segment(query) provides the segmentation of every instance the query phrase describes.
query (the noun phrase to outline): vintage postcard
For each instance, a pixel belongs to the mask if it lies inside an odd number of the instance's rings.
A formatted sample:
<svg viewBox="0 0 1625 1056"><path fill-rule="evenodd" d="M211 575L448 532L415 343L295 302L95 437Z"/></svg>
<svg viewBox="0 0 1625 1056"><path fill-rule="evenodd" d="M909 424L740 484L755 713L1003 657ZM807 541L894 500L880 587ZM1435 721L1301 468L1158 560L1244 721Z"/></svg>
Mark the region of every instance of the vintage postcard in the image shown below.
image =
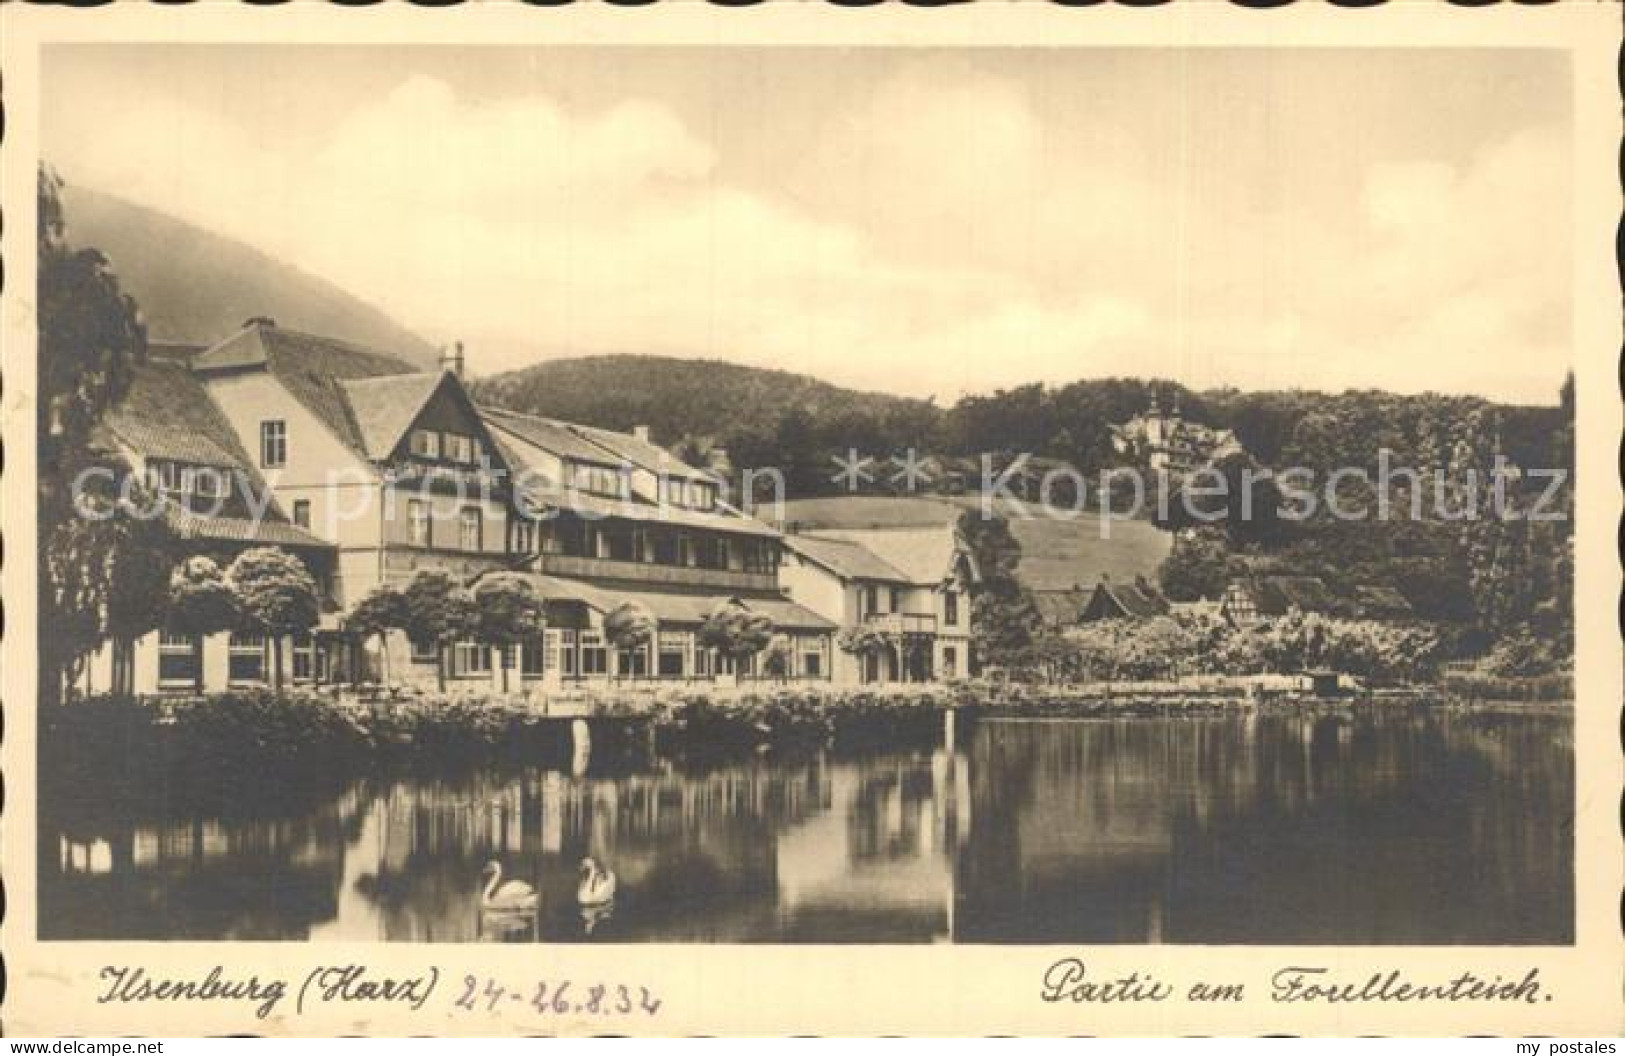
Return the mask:
<svg viewBox="0 0 1625 1056"><path fill-rule="evenodd" d="M1621 932L1619 556L1618 10L1602 4L1480 10L1418 4L1255 11L1215 3L1083 10L1036 4L854 11L816 5L428 9L5 8L4 201L4 1030L8 1036L780 1034L1616 1035L1625 1025Z"/></svg>

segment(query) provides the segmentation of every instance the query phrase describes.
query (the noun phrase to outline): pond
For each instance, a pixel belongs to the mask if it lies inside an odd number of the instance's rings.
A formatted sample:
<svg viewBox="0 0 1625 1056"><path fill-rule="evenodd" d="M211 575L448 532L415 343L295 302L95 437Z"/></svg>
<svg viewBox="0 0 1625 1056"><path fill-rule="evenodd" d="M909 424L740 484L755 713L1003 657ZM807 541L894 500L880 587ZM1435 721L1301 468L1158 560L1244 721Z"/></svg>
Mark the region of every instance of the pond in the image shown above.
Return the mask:
<svg viewBox="0 0 1625 1056"><path fill-rule="evenodd" d="M362 777L304 804L134 817L89 786L52 794L40 821L41 938L611 942L1308 943L1499 944L1573 941L1572 719L1568 713L1486 714L1403 708L1334 714L1248 713L1202 718L1025 721L985 719L962 731L956 745L917 744L853 755L761 756L703 768L663 762L579 776L543 767L432 777ZM490 860L540 894L536 912L486 912L481 901L481 870ZM577 899L581 862L590 856L616 875L614 901L584 910Z"/></svg>

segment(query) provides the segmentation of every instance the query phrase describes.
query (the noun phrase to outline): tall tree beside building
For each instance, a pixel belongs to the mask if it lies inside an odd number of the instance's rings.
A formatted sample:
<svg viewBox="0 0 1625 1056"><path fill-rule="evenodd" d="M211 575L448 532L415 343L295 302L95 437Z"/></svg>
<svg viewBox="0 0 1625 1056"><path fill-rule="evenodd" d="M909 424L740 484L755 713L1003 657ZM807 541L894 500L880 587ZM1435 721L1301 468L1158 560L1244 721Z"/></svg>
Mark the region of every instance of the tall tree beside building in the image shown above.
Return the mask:
<svg viewBox="0 0 1625 1056"><path fill-rule="evenodd" d="M172 571L169 582L166 624L172 631L192 637L194 653L194 690L201 693L203 688L202 642L206 636L233 629L239 625L242 618L234 595L220 566L208 556L196 555L181 561Z"/></svg>
<svg viewBox="0 0 1625 1056"><path fill-rule="evenodd" d="M376 638L379 645L380 675L386 683L390 676L387 637L389 630L405 630L409 624L409 609L407 601L401 590L387 583L376 587L358 601L344 621L345 630L364 643L367 638ZM358 677L360 671L352 670L352 677Z"/></svg>
<svg viewBox="0 0 1625 1056"><path fill-rule="evenodd" d="M133 367L145 354L145 334L137 306L122 290L107 258L95 249L71 247L60 197L61 179L43 165L37 173L37 409L39 590L40 664L39 700L43 704L63 700L89 653L115 628L125 634L141 618L126 602L150 585L146 559L173 552L163 519L138 519L118 482L128 474L128 466L102 456L89 441L98 418L126 392Z"/></svg>
<svg viewBox="0 0 1625 1056"><path fill-rule="evenodd" d="M256 547L240 553L227 570L227 579L246 623L269 638L273 669L272 688L281 689L283 682L284 639L288 636L309 633L318 621L320 600L316 582L298 557L278 547Z"/></svg>
<svg viewBox="0 0 1625 1056"><path fill-rule="evenodd" d="M439 570L425 570L416 574L403 591L406 607L406 624L403 629L414 645L421 649L432 649L436 656L437 687L443 691L446 687L446 659L448 651L456 641L473 636L476 614L473 599L449 574Z"/></svg>
<svg viewBox="0 0 1625 1056"><path fill-rule="evenodd" d="M508 690L509 666L506 660L507 651L538 642L545 631L545 601L529 582L520 577L508 575L492 577L481 582L473 592L475 607L473 631L476 641L498 652L504 692Z"/></svg>
<svg viewBox="0 0 1625 1056"><path fill-rule="evenodd" d="M1029 590L1016 576L1021 560L1021 548L1003 517L982 517L980 511L970 510L959 517L958 528L980 572L980 582L972 600L971 655L977 668L988 666L1013 667L1026 665L1043 622Z"/></svg>
<svg viewBox="0 0 1625 1056"><path fill-rule="evenodd" d="M713 650L738 665L764 649L772 639L775 629L772 619L764 614L751 612L736 604L725 602L710 613L702 623L696 635L698 644L703 648Z"/></svg>

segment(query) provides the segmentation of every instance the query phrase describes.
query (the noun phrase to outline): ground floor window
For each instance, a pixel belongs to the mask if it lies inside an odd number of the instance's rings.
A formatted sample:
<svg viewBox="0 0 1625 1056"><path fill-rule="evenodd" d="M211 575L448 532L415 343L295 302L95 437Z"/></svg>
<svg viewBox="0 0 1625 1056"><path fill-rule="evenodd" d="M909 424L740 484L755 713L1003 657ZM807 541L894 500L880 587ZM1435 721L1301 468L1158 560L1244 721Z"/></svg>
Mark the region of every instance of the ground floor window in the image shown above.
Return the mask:
<svg viewBox="0 0 1625 1056"><path fill-rule="evenodd" d="M681 677L685 672L685 657L689 650L692 636L686 632L661 631L658 638L657 670L660 677Z"/></svg>
<svg viewBox="0 0 1625 1056"><path fill-rule="evenodd" d="M230 638L228 649L228 680L232 683L263 683L266 677L266 639L261 635L255 634L233 633Z"/></svg>
<svg viewBox="0 0 1625 1056"><path fill-rule="evenodd" d="M492 669L491 649L479 643L463 641L455 644L453 651L453 664L452 671L453 677L471 677L488 676Z"/></svg>
<svg viewBox="0 0 1625 1056"><path fill-rule="evenodd" d="M545 672L545 650L555 648L557 645L545 646L543 642L524 642L520 647L520 664L522 677L539 677Z"/></svg>
<svg viewBox="0 0 1625 1056"><path fill-rule="evenodd" d="M693 654L693 674L698 677L709 677L713 672L712 651L702 647L696 647Z"/></svg>
<svg viewBox="0 0 1625 1056"><path fill-rule="evenodd" d="M649 658L647 646L639 646L631 648L617 650L617 671L621 677L645 677L648 673L648 664Z"/></svg>
<svg viewBox="0 0 1625 1056"><path fill-rule="evenodd" d="M827 653L828 647L828 639L821 637L805 637L801 639L801 659L800 670L803 677L822 678L828 669Z"/></svg>
<svg viewBox="0 0 1625 1056"><path fill-rule="evenodd" d="M199 676L199 661L195 636L163 631L159 638L159 661L158 680L160 688L181 687L191 688L197 684Z"/></svg>
<svg viewBox="0 0 1625 1056"><path fill-rule="evenodd" d="M292 677L295 682L308 682L314 680L316 663L316 653L314 637L308 634L293 637L292 650Z"/></svg>
<svg viewBox="0 0 1625 1056"><path fill-rule="evenodd" d="M958 676L958 664L957 647L947 646L943 648L942 659L943 676L951 678Z"/></svg>
<svg viewBox="0 0 1625 1056"><path fill-rule="evenodd" d="M439 660L439 651L436 643L412 641L410 645L410 660L416 664L437 664Z"/></svg>
<svg viewBox="0 0 1625 1056"><path fill-rule="evenodd" d="M602 676L608 674L608 650L600 632L582 630L579 634L579 673L583 676Z"/></svg>
<svg viewBox="0 0 1625 1056"><path fill-rule="evenodd" d="M573 630L545 631L548 654L547 662L560 672L561 677L568 678L576 677L578 670L578 645L577 632Z"/></svg>

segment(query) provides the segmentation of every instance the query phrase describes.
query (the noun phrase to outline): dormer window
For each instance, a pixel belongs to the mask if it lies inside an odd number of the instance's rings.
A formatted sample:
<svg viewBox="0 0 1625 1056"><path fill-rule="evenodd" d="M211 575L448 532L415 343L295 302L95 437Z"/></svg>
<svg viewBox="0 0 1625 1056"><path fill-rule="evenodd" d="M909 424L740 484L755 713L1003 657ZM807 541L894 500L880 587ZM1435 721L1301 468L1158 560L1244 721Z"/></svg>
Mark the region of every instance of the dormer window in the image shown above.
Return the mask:
<svg viewBox="0 0 1625 1056"><path fill-rule="evenodd" d="M285 420L267 420L260 423L260 464L262 468L279 468L285 465L287 454L287 433Z"/></svg>
<svg viewBox="0 0 1625 1056"><path fill-rule="evenodd" d="M444 434L445 453L448 460L461 464L470 464L476 461L475 456L475 445L472 437L451 433Z"/></svg>
<svg viewBox="0 0 1625 1056"><path fill-rule="evenodd" d="M440 433L434 430L420 429L413 429L410 435L410 452L414 457L433 460L438 460L441 455Z"/></svg>
<svg viewBox="0 0 1625 1056"><path fill-rule="evenodd" d="M610 497L624 498L627 493L627 476L614 468L590 464L576 463L571 465L571 482L577 490Z"/></svg>

